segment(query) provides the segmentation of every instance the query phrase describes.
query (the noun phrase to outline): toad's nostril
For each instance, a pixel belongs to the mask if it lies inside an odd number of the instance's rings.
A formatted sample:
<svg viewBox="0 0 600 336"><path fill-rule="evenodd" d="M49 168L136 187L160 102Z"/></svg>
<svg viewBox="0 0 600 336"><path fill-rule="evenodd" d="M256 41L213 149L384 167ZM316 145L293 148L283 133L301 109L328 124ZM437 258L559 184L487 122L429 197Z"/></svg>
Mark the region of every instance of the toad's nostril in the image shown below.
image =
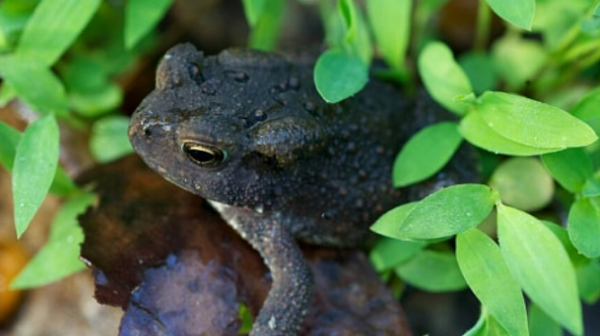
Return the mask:
<svg viewBox="0 0 600 336"><path fill-rule="evenodd" d="M149 127L145 127L143 130L145 136L150 137L152 134L152 132Z"/></svg>

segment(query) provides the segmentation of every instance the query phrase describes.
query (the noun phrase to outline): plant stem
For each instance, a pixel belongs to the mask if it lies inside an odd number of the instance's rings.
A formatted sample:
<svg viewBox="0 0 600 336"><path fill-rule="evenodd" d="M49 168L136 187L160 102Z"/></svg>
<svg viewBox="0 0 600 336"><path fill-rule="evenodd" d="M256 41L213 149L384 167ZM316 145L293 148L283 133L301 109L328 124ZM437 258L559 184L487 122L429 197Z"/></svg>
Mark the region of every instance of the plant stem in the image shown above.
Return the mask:
<svg viewBox="0 0 600 336"><path fill-rule="evenodd" d="M476 27L476 32L474 44L474 50L484 50L489 42L490 31L491 23L491 11L485 0L480 0L478 5L478 9Z"/></svg>

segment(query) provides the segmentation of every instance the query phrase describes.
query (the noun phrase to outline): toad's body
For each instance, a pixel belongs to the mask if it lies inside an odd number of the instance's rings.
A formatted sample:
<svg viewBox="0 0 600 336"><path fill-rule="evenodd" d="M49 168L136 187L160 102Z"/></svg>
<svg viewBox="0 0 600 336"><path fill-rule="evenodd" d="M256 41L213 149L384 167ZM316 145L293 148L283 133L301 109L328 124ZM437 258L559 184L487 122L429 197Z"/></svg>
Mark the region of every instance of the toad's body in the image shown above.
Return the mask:
<svg viewBox="0 0 600 336"><path fill-rule="evenodd" d="M130 136L134 147L148 165L172 182L209 200L222 215L261 255L272 273L273 285L254 325L251 335L295 335L305 314L311 293L312 277L294 238L315 244L335 246L353 246L365 239L370 224L385 211L402 202L400 192L392 187L391 174L393 158L416 124L402 121L413 109L388 85L372 81L357 95L337 104L326 104L314 88L311 62L298 59L292 61L276 55L247 50L225 51L215 57L205 57L192 46L187 44L174 47L165 56L158 69L155 90L145 99L132 118Z"/></svg>

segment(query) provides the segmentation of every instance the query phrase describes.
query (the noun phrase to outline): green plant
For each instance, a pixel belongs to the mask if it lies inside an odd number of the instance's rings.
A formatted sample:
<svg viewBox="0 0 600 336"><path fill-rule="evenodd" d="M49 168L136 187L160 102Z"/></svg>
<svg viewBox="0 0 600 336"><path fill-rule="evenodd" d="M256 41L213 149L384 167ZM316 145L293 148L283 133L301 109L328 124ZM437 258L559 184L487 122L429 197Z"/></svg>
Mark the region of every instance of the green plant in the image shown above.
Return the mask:
<svg viewBox="0 0 600 336"><path fill-rule="evenodd" d="M371 261L383 274L435 292L470 287L482 304L481 320L464 335L548 335L558 333L562 327L577 335L583 334L580 300L597 303L600 293L600 145L597 139L600 130L598 75L600 54L600 6L587 0L480 0L473 47L455 59L450 48L437 40L437 32L428 21L438 13L447 0L368 0L364 9L351 0L318 1L328 49L317 60L314 76L316 87L327 102L336 102L351 96L366 84L374 54L385 61L387 69L377 69L375 75L401 84L411 91L420 78L433 98L458 117L458 121L435 124L418 132L399 154L394 169L393 183L399 188L426 179L443 167L464 140L479 148L485 177L490 177L489 185L469 184L449 187L418 201L391 210L374 223L373 230L387 237L371 250ZM127 119L116 115L122 94L112 80L125 70L151 37L150 31L169 6L170 0L130 0L121 5L93 0L4 0L0 5L0 75L3 79L0 102L19 97L41 115L22 133L0 122L0 163L14 174L16 230L21 236L48 191L66 198L64 205L55 220L49 242L15 284L23 288L43 284L84 267L75 259L82 236L74 218L95 198L74 186L58 163L58 119L75 127L93 127L92 149L98 161L107 161L128 151L125 131ZM242 0L250 28L249 46L265 49L274 48L286 3L280 0ZM530 213L546 207L551 199L568 213L566 227L540 219ZM491 41L492 12L508 22L503 35ZM526 308L523 291L533 302ZM111 154L102 149L108 146L119 149ZM59 242L66 240L71 244L64 250ZM527 29L542 37L532 39ZM118 145L101 145L114 140ZM557 219L554 213L542 214Z"/></svg>

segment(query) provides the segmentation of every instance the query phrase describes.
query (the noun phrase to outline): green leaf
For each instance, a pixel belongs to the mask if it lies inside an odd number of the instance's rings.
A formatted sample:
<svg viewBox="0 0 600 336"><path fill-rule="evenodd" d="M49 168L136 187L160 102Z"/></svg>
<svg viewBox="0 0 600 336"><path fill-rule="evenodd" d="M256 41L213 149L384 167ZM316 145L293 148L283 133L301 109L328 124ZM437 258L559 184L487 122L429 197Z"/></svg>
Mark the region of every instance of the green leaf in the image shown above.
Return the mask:
<svg viewBox="0 0 600 336"><path fill-rule="evenodd" d="M580 295L585 302L589 304L593 304L597 302L600 297L600 263L597 259L584 264L580 265L576 268L577 281Z"/></svg>
<svg viewBox="0 0 600 336"><path fill-rule="evenodd" d="M345 41L348 43L352 43L355 38L357 29L357 10L353 0L338 0L338 8L346 27L346 32Z"/></svg>
<svg viewBox="0 0 600 336"><path fill-rule="evenodd" d="M396 268L396 273L407 282L419 288L429 291L435 292L459 290L466 287L465 281L458 267L455 257L451 253L447 253L428 250L424 250L400 266Z"/></svg>
<svg viewBox="0 0 600 336"><path fill-rule="evenodd" d="M336 103L353 95L362 89L366 84L368 80L368 69L359 57L350 55L338 49L333 49L327 51L320 56L315 66L314 75L314 79L317 90L324 100L330 103Z"/></svg>
<svg viewBox="0 0 600 336"><path fill-rule="evenodd" d="M531 30L531 28L535 14L535 0L486 0L487 3L496 14L506 21L516 26L527 30Z"/></svg>
<svg viewBox="0 0 600 336"><path fill-rule="evenodd" d="M157 25L170 6L173 0L128 0L125 4L125 26L124 33L125 45L127 49L131 49L149 32Z"/></svg>
<svg viewBox="0 0 600 336"><path fill-rule="evenodd" d="M284 6L285 2L278 0L266 0L267 5L263 11L256 24L253 28L250 35L249 43L252 48L264 50L271 50L276 44L279 35L281 23L283 16Z"/></svg>
<svg viewBox="0 0 600 336"><path fill-rule="evenodd" d="M511 275L499 249L492 239L477 229L471 229L457 235L456 255L459 266L466 281L473 292L494 318L512 335L528 335L527 318L524 300L519 286Z"/></svg>
<svg viewBox="0 0 600 336"><path fill-rule="evenodd" d="M27 127L18 145L12 173L12 180L16 230L18 238L25 232L31 220L43 201L50 187L57 168L59 151L59 130L54 116L50 114L35 121Z"/></svg>
<svg viewBox="0 0 600 336"><path fill-rule="evenodd" d="M77 217L87 209L96 198L93 194L82 193L74 196L60 208L53 222L50 234L49 240L20 273L10 286L15 289L23 289L37 287L47 284L84 269L85 265L78 259L80 252L80 245L83 241L83 232L77 223Z"/></svg>
<svg viewBox="0 0 600 336"><path fill-rule="evenodd" d="M488 54L478 51L472 51L461 55L458 62L466 74L473 87L473 89L476 94L480 94L485 91L494 89L497 81L497 74L493 71L489 70L494 68L491 58Z"/></svg>
<svg viewBox="0 0 600 336"><path fill-rule="evenodd" d="M92 128L92 132L90 142L90 148L93 155L96 160L101 163L109 162L133 152L127 133L129 126L129 118L124 116L107 116L95 122Z"/></svg>
<svg viewBox="0 0 600 336"><path fill-rule="evenodd" d="M495 41L492 46L491 53L493 66L484 71L488 73L496 73L507 85L508 91L519 91L530 81L534 78L547 63L548 53L540 42L532 39L523 38L520 34L506 34L505 36ZM527 62L523 62L526 58Z"/></svg>
<svg viewBox="0 0 600 336"><path fill-rule="evenodd" d="M529 314L530 336L562 336L563 334L561 329L559 325L551 318L547 315L537 305L533 304L529 306Z"/></svg>
<svg viewBox="0 0 600 336"><path fill-rule="evenodd" d="M595 90L590 90L582 100L573 108L572 113L574 116L580 119L590 125L594 130L596 134L600 134L600 113L598 113L598 106L600 106L600 88L593 89Z"/></svg>
<svg viewBox="0 0 600 336"><path fill-rule="evenodd" d="M444 44L440 42L429 42L418 57L418 68L422 79L428 91L435 100L450 111L460 115L466 114L468 105L461 102L455 101L456 96L466 95L472 92L473 90L467 76L453 58L452 51Z"/></svg>
<svg viewBox="0 0 600 336"><path fill-rule="evenodd" d="M444 188L428 196L416 204L401 223L399 223L397 236L406 240L413 240L434 239L452 236L476 226L480 223L489 215L496 200L496 196L488 186L477 184L463 184Z"/></svg>
<svg viewBox="0 0 600 336"><path fill-rule="evenodd" d="M20 132L8 125L3 122L0 122L0 139L3 139L0 142L0 163L8 171L12 170L16 148L21 137Z"/></svg>
<svg viewBox="0 0 600 336"><path fill-rule="evenodd" d="M539 160L532 158L510 158L499 165L491 178L489 183L491 187L498 191L501 199L504 204L510 205L525 211L533 211L538 210L548 205L552 200L554 193L554 182L542 165Z"/></svg>
<svg viewBox="0 0 600 336"><path fill-rule="evenodd" d="M370 228L372 231L384 236L401 240L405 239L400 233L399 227L406 219L408 215L414 208L417 204L417 202L411 202L403 204L392 209L383 214Z"/></svg>
<svg viewBox="0 0 600 336"><path fill-rule="evenodd" d="M34 58L26 58L13 55L0 56L0 74L3 78L17 93L21 98L35 110L44 113L55 113L58 115L66 115L67 103L65 90L60 80L54 75L50 69L42 64ZM30 79L35 78L35 80Z"/></svg>
<svg viewBox="0 0 600 336"><path fill-rule="evenodd" d="M582 196L590 198L592 198L600 196L600 178L595 178L591 177L587 179L582 191Z"/></svg>
<svg viewBox="0 0 600 336"><path fill-rule="evenodd" d="M568 216L568 231L570 239L579 252L589 258L595 258L600 256L600 210L596 207L586 198L578 198L571 207Z"/></svg>
<svg viewBox="0 0 600 336"><path fill-rule="evenodd" d="M248 308L244 303L240 303L239 306L238 317L241 321L242 322L240 327L238 331L238 334L243 335L247 334L251 331L253 324L253 320L252 315L249 309Z"/></svg>
<svg viewBox="0 0 600 336"><path fill-rule="evenodd" d="M259 19L262 15L265 9L267 0L242 0L245 15L248 22L251 27L254 27L257 23Z"/></svg>
<svg viewBox="0 0 600 336"><path fill-rule="evenodd" d="M29 20L21 36L15 53L18 58L25 58L35 60L39 68L47 67L55 63L83 30L90 20L100 4L100 0L42 0L35 10L32 16Z"/></svg>
<svg viewBox="0 0 600 336"><path fill-rule="evenodd" d="M459 126L459 131L464 138L474 145L497 154L503 154L517 156L527 156L536 155L562 150L558 148L538 148L521 144L504 137L488 126L478 113L470 113L461 119Z"/></svg>
<svg viewBox="0 0 600 336"><path fill-rule="evenodd" d="M578 298L578 294L574 271L567 254L558 238L537 219L526 213L510 207L499 204L497 208L498 212L498 232L502 254L512 274L532 301L538 305L549 315L575 335L582 335L583 331L581 308Z"/></svg>
<svg viewBox="0 0 600 336"><path fill-rule="evenodd" d="M404 60L410 37L410 25L411 21L410 17L412 9L412 1L408 0L370 0L366 2L367 15L376 41L380 51L387 64L393 69L403 70L405 68L404 64Z"/></svg>
<svg viewBox="0 0 600 336"><path fill-rule="evenodd" d="M549 154L542 155L541 158L545 167L559 184L572 193L577 193L581 191L587 179L593 175L593 168L591 160L583 148L572 148Z"/></svg>
<svg viewBox="0 0 600 336"><path fill-rule="evenodd" d="M421 251L426 244L422 242L410 242L387 238L381 238L375 246L370 250L369 258L372 264L378 272L381 272L395 267L409 259Z"/></svg>
<svg viewBox="0 0 600 336"><path fill-rule="evenodd" d="M594 132L588 125L560 109L522 96L501 92L488 91L478 98L471 113L478 113L488 126L500 135L517 143L537 148L551 149L586 146L596 141L597 137Z"/></svg>
<svg viewBox="0 0 600 336"><path fill-rule="evenodd" d="M568 255L570 260L573 265L580 265L588 262L589 259L579 253L579 252L573 245L570 239L568 234L567 229L559 225L548 221L542 220L541 222L545 227L551 230L559 240L563 246Z"/></svg>
<svg viewBox="0 0 600 336"><path fill-rule="evenodd" d="M426 179L432 176L442 168L449 161L460 145L462 138L458 132L456 122L442 122L427 127L421 130L416 134L410 138L396 158L393 168L393 179L395 188L409 185Z"/></svg>

